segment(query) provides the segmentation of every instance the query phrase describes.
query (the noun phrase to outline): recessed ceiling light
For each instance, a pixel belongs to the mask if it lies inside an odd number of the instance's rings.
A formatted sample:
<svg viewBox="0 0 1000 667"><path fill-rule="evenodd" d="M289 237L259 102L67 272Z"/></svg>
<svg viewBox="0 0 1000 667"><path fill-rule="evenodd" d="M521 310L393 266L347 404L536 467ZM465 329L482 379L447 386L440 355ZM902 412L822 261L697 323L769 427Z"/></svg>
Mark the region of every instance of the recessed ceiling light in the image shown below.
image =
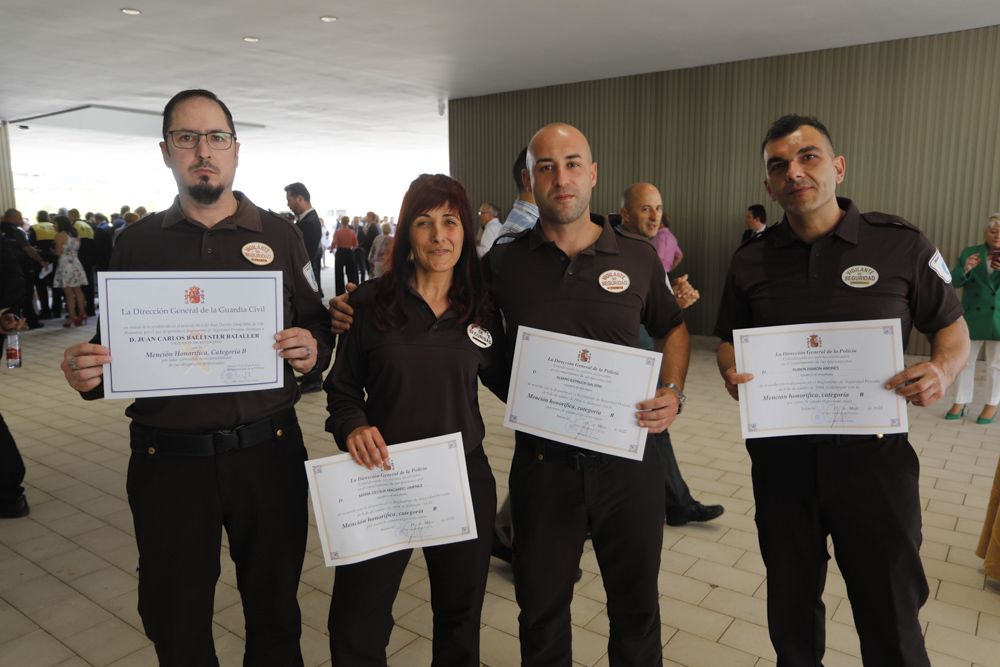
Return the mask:
<svg viewBox="0 0 1000 667"><path fill-rule="evenodd" d="M140 10L133 8L122 8L121 11L124 14L131 16L137 16L143 14Z"/></svg>
<svg viewBox="0 0 1000 667"><path fill-rule="evenodd" d="M325 23L331 23L337 21L337 17L335 16L325 15L327 16L322 16L321 15L320 20Z"/></svg>
<svg viewBox="0 0 1000 667"><path fill-rule="evenodd" d="M257 37L253 36L245 36L242 38L244 42L251 43L256 43L260 41L261 40Z"/></svg>

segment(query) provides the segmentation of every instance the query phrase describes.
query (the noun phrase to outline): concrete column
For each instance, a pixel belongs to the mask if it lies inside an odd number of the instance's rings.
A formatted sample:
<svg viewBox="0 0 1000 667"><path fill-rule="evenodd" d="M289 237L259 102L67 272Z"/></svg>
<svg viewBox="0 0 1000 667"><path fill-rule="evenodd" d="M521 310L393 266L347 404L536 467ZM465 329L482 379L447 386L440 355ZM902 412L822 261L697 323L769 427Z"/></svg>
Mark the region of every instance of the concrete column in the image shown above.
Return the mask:
<svg viewBox="0 0 1000 667"><path fill-rule="evenodd" d="M16 207L11 159L9 136L8 130L9 124L5 121L0 121L0 213L8 209Z"/></svg>

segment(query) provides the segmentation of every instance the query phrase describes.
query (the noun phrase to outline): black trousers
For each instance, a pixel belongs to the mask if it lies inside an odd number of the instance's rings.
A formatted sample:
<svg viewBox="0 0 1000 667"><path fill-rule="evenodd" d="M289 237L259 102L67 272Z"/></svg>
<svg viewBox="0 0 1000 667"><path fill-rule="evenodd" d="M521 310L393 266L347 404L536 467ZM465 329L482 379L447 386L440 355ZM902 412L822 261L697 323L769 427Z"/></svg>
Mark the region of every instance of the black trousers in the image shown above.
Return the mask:
<svg viewBox="0 0 1000 667"><path fill-rule="evenodd" d="M283 437L211 457L181 457L133 451L128 470L127 490L134 521L139 554L139 611L147 636L153 641L161 667L217 667L212 631L214 590L219 576L222 528L226 530L245 614L246 634L245 667L302 666L300 646L301 618L296 596L305 550L307 527L307 482L303 463L306 453L298 426L284 429Z"/></svg>
<svg viewBox="0 0 1000 667"><path fill-rule="evenodd" d="M367 278L368 270L368 250L360 246L354 249L355 261L360 282L364 282Z"/></svg>
<svg viewBox="0 0 1000 667"><path fill-rule="evenodd" d="M865 665L884 667L930 667L917 614L930 593L920 559L921 519L918 490L919 462L904 434L884 436L800 436L751 440L746 444L752 460L752 474L760 547L767 570L768 625L779 667L820 666L825 649L825 609L821 598L827 571L827 535L832 536L837 561L846 583Z"/></svg>
<svg viewBox="0 0 1000 667"><path fill-rule="evenodd" d="M467 454L466 459L477 529L477 539L422 549L429 573L433 618L433 667L479 667L480 618L489 567L493 522L496 509L496 490L495 481L484 451L480 448ZM383 666L387 664L385 652L393 626L392 607L413 549L407 549L353 564L337 566L328 623L333 667L356 667Z"/></svg>
<svg viewBox="0 0 1000 667"><path fill-rule="evenodd" d="M509 483L514 532L513 566L517 600L520 607L519 625L522 665L526 667L568 667L572 664L570 607L574 583L588 525L607 594L607 611L610 621L609 660L612 666L648 667L662 664L661 634L657 584L664 523L664 482L658 454L648 446L642 461L583 453L566 446L518 432Z"/></svg>
<svg viewBox="0 0 1000 667"><path fill-rule="evenodd" d="M354 254L352 249L338 247L335 252L335 295L343 294L346 290L345 283L350 282L358 284L358 277L357 270L354 259Z"/></svg>
<svg viewBox="0 0 1000 667"><path fill-rule="evenodd" d="M682 476L672 447L672 443L668 431L657 434L648 434L647 439L647 447L654 447L659 454L665 482L665 510L668 517L673 512L685 509L695 504L694 500L687 485Z"/></svg>
<svg viewBox="0 0 1000 667"><path fill-rule="evenodd" d="M21 485L25 476L25 467L13 437L3 418L0 413L0 504L13 503L23 494L24 490Z"/></svg>

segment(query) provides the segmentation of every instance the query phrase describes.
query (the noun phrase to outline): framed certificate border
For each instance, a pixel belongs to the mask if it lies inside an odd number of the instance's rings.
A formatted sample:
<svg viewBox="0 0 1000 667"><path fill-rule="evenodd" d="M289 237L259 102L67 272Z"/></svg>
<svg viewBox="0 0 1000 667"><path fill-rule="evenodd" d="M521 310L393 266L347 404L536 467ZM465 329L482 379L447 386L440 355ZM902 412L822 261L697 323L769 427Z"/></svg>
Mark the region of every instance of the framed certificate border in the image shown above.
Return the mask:
<svg viewBox="0 0 1000 667"><path fill-rule="evenodd" d="M378 544L373 543L363 550L347 553L339 543L336 526L332 525L334 512L331 508L339 504L338 493L344 493L344 485L337 485L338 490L329 495L323 491L330 486L318 483L321 477L343 478L345 474L349 477L376 476L382 473L377 469L370 471L356 463L348 453L307 461L305 465L318 532L326 565L331 566L355 563L404 549L425 547L476 539L478 536L461 432L443 436L396 444L389 449L394 469L420 463L421 451L431 448L443 448L448 452L447 461L454 468L434 471L430 476L453 475L459 479L459 497L451 499L451 508L459 510L464 520L458 523L458 530L422 537L398 534L396 540ZM374 502L385 501L384 497L374 497Z"/></svg>
<svg viewBox="0 0 1000 667"><path fill-rule="evenodd" d="M754 372L748 357L753 353L754 341L782 336L801 340L801 348L821 349L826 338L855 334L868 346L874 344L879 348L866 347L863 355L886 361L886 374L881 383L905 368L902 344L901 322L899 318L892 319L800 324L734 330L733 334L737 373ZM806 423L790 421L773 424L775 420L759 414L751 404L750 395L758 390L753 384L758 378L738 386L742 437L746 439L795 435L826 434L875 434L904 433L909 429L906 400L891 391L891 406L882 419L860 423L851 423L810 420ZM888 390L878 387L883 392L890 394Z"/></svg>
<svg viewBox="0 0 1000 667"><path fill-rule="evenodd" d="M506 427L584 449L635 460L642 460L646 443L647 429L639 426L635 416L635 403L654 396L657 388L662 357L661 353L552 332L520 325L517 335L504 423ZM522 409L521 400L529 397L528 376L537 372L537 368L529 369L524 361L524 346L539 342L566 348L566 357L587 364L597 349L608 356L629 360L629 367L636 366L642 369L640 373L630 374L621 380L614 391L619 399L631 392L633 400L626 398L627 412L634 425L624 438L603 432L609 437L571 435L552 427L553 420L532 419L525 416L528 411Z"/></svg>
<svg viewBox="0 0 1000 667"><path fill-rule="evenodd" d="M254 391L281 388L284 384L283 360L272 347L273 340L269 337L283 328L283 276L281 271L112 272L98 272L98 285L100 304L100 322L103 344L111 350L112 362L104 367L103 377L105 398L114 399ZM220 383L216 380L203 383L194 382L190 384L180 382L145 389L136 387L137 368L122 369L114 360L116 346L129 344L119 338L124 327L122 310L132 307L154 307L160 302L151 299L142 303L123 303L115 287L127 283L131 286L142 283L146 295L169 293L178 295L179 304L190 305L189 291L201 289L200 295L204 299L204 288L215 286L224 290L230 288L242 295L252 291L259 291L266 296L260 301L269 310L261 315L271 330L267 338L260 341L257 355L268 354L266 376L247 381L236 379Z"/></svg>

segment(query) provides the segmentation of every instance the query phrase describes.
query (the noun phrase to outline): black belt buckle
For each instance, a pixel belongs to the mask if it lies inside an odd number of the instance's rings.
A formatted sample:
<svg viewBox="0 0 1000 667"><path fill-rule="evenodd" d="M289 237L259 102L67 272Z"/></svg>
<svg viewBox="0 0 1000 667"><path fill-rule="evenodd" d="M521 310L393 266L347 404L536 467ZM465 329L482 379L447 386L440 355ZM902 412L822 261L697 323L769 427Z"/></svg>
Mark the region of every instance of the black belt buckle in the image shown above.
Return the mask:
<svg viewBox="0 0 1000 667"><path fill-rule="evenodd" d="M242 426L234 430L221 430L212 432L213 447L216 454L221 454L240 447L240 437L239 430L243 428Z"/></svg>

